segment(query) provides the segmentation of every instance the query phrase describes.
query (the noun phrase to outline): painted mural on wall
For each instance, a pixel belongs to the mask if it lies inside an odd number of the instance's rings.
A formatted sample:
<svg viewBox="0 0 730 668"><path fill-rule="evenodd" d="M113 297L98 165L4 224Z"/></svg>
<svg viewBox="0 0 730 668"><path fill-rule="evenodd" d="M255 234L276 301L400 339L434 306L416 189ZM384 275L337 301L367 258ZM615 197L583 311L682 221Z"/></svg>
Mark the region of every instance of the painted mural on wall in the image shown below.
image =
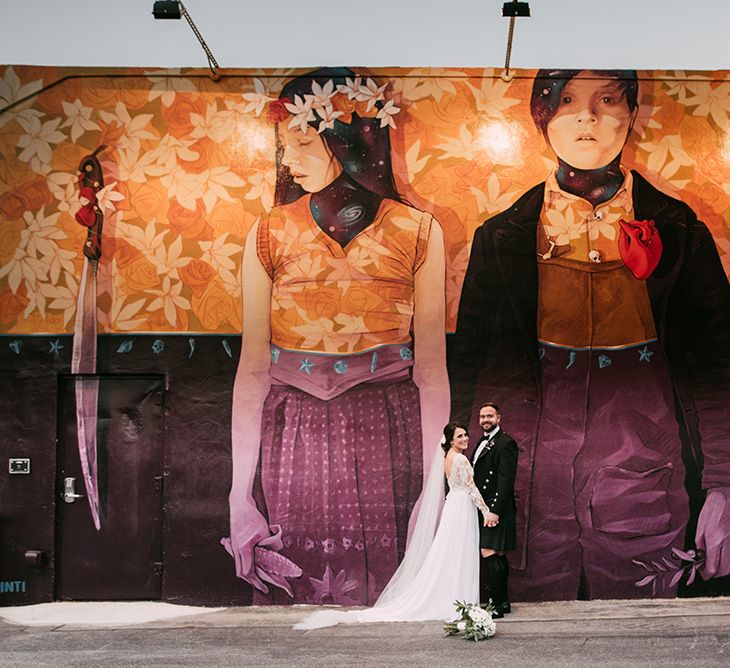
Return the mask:
<svg viewBox="0 0 730 668"><path fill-rule="evenodd" d="M0 70L0 109L0 162L0 330L10 346L25 334L72 334L83 268L84 208L93 204L104 217L103 248L96 275L99 333L243 336L238 369L219 381L232 386L231 479L216 481L217 498L228 497L230 529L199 549L230 553L229 570L254 588L256 602L372 604L401 559L427 462L450 415L473 424L483 400L500 403L505 427L519 442L518 549L510 555L515 600L673 596L695 578L719 578L730 574L730 358L730 84L726 73L526 71L506 82L494 70L349 70L232 72L217 84L196 72L101 71L8 67ZM79 189L78 164L103 144L99 157L105 180L92 199Z"/></svg>

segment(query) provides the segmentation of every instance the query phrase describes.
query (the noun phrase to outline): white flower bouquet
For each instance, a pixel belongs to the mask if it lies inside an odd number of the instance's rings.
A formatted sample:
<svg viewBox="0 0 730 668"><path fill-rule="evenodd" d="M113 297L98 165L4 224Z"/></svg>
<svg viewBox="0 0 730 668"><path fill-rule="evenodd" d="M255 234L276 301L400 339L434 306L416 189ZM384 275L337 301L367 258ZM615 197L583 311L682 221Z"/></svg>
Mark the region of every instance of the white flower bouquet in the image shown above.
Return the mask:
<svg viewBox="0 0 730 668"><path fill-rule="evenodd" d="M477 604L468 603L456 601L455 606L458 617L454 620L444 624L444 632L445 636L457 635L463 632L465 639L469 640L478 641L488 639L495 635L496 631L496 625L492 618L493 607L490 605L483 608Z"/></svg>

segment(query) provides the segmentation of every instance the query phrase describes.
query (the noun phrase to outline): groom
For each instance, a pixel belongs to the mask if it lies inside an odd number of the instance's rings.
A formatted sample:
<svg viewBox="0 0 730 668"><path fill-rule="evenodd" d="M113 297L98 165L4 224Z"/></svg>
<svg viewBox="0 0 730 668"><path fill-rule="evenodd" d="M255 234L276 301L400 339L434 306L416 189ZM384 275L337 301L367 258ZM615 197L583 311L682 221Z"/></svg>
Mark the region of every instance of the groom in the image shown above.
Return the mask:
<svg viewBox="0 0 730 668"><path fill-rule="evenodd" d="M480 522L480 603L485 604L491 600L495 610L492 618L500 618L511 611L507 590L509 565L504 552L516 549L516 536L514 484L518 451L516 442L500 428L501 417L498 406L493 403L485 403L480 408L479 423L485 434L476 447L473 459L474 482L490 510L484 518L487 526Z"/></svg>

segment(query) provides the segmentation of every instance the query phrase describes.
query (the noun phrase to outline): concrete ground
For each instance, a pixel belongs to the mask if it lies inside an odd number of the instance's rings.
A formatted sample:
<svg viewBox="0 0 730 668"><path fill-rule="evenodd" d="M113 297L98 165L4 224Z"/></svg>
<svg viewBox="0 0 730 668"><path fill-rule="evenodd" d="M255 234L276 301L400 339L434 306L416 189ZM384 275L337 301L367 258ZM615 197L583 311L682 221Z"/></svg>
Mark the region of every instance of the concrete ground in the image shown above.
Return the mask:
<svg viewBox="0 0 730 668"><path fill-rule="evenodd" d="M0 608L0 666L148 666L317 666L573 666L730 666L730 597L648 601L579 601L515 605L513 614L498 622L496 637L476 644L457 637L444 638L438 622L374 624L335 627L301 632L291 628L313 608L304 607L198 608L157 603L57 603L21 608Z"/></svg>

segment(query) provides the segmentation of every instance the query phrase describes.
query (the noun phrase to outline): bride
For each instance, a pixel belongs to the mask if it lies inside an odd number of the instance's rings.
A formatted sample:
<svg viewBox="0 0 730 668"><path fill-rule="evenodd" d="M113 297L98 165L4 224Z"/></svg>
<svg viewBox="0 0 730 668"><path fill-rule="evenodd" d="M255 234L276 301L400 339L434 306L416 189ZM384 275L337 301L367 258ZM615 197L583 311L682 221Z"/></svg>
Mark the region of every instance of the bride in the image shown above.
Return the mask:
<svg viewBox="0 0 730 668"><path fill-rule="evenodd" d="M479 532L477 507L485 517L489 510L474 483L472 467L464 453L468 446L469 438L466 428L459 422L450 422L444 429L442 446L445 456L437 448L424 492L422 504L415 527L402 563L372 608L361 610L321 610L313 613L296 625L294 629L312 629L344 623L439 620L449 620L455 617L454 601L479 603ZM444 474L450 490L444 502Z"/></svg>

